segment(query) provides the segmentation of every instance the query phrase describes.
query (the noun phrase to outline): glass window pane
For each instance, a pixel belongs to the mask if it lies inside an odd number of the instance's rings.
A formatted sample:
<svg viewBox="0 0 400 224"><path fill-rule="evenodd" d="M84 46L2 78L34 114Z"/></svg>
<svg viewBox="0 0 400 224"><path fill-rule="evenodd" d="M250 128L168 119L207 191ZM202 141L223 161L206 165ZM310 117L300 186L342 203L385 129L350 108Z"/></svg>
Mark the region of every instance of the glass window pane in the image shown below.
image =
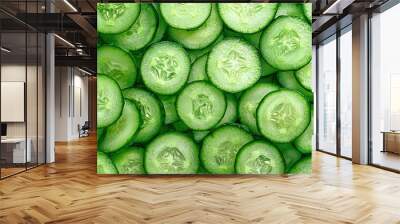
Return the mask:
<svg viewBox="0 0 400 224"><path fill-rule="evenodd" d="M344 30L340 38L340 70L341 68L340 77L340 104L341 138L341 155L347 157L352 158L352 35L351 26Z"/></svg>
<svg viewBox="0 0 400 224"><path fill-rule="evenodd" d="M336 153L336 38L334 35L324 43L320 44L318 50L318 113L318 149L332 153Z"/></svg>
<svg viewBox="0 0 400 224"><path fill-rule="evenodd" d="M398 57L398 52L400 52L400 44L399 46L400 33L392 27L398 27L398 21L400 21L400 5L397 5L392 8L379 14L374 15L371 20L372 30L372 46L372 50L371 99L371 119L372 123L371 127L372 139L372 163L393 169L400 170L400 107L399 103L400 87L400 65ZM382 132L386 132L385 136Z"/></svg>

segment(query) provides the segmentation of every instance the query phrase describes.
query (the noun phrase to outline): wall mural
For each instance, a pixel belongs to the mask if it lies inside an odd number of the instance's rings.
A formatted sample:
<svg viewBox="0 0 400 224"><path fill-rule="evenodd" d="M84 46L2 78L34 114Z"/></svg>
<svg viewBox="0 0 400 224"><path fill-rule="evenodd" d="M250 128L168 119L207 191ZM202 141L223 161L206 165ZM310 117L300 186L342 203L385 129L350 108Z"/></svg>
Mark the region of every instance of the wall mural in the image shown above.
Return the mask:
<svg viewBox="0 0 400 224"><path fill-rule="evenodd" d="M97 21L99 38L97 52L97 117L98 133L97 170L99 174L293 174L311 173L311 161L313 122L312 68L311 64L312 50L311 4L279 3L99 3Z"/></svg>

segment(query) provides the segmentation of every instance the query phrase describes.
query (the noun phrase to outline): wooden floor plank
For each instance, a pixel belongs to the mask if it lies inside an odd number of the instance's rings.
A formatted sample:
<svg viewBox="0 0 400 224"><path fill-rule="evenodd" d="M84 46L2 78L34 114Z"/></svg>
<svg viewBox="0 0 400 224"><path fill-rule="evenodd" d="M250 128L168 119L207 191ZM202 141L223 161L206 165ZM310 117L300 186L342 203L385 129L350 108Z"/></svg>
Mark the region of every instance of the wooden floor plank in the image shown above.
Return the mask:
<svg viewBox="0 0 400 224"><path fill-rule="evenodd" d="M372 167L350 164L352 162L317 152L313 156L313 174L309 176L304 175L284 177L278 176L216 176L153 177L147 176L108 176L96 174L96 137L90 137L75 142L56 144L56 163L40 167L4 180L0 181L0 223L165 223L315 223L395 223L400 224L400 175Z"/></svg>

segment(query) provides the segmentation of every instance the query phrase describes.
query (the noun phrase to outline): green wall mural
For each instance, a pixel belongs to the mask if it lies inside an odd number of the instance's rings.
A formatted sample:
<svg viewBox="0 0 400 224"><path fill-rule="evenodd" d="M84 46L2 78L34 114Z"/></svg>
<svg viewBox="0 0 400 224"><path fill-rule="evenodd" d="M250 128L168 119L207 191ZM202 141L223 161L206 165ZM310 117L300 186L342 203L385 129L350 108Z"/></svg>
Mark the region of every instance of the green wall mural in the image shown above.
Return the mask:
<svg viewBox="0 0 400 224"><path fill-rule="evenodd" d="M313 104L311 59L312 53L311 4L279 3L99 3L97 21L99 35L97 53L97 117L98 133L97 172L101 174L294 174L311 173L311 160L313 125Z"/></svg>

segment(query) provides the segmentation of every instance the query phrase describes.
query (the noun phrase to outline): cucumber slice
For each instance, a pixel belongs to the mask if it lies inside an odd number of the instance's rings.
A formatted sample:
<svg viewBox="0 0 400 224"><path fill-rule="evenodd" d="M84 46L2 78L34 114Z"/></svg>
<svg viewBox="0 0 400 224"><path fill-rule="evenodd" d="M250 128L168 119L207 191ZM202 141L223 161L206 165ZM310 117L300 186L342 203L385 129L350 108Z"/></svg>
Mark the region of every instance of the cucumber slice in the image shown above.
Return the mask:
<svg viewBox="0 0 400 224"><path fill-rule="evenodd" d="M300 94L298 92L286 89L280 89L282 90L275 91L266 95L259 105L256 116L257 118L257 123L259 130L263 136L274 142L281 143L285 143L290 142L302 134L307 127L310 121L310 107L306 99Z"/></svg>
<svg viewBox="0 0 400 224"><path fill-rule="evenodd" d="M312 91L312 67L311 62L309 63L300 69L295 72L295 75L298 81L302 86L308 90Z"/></svg>
<svg viewBox="0 0 400 224"><path fill-rule="evenodd" d="M97 28L98 32L102 33L113 34L120 33L125 31L135 22L138 17L140 13L140 3L97 3L97 10L98 14L97 19Z"/></svg>
<svg viewBox="0 0 400 224"><path fill-rule="evenodd" d="M176 95L162 95L160 96L159 97L161 102L162 102L165 113L165 119L164 123L166 124L170 124L179 120L179 118L177 114L175 105L176 99Z"/></svg>
<svg viewBox="0 0 400 224"><path fill-rule="evenodd" d="M123 93L124 97L134 102L140 111L140 115L142 123L138 131L133 138L133 142L139 143L143 143L148 141L158 134L161 128L164 123L165 116L163 107L160 101L151 93L145 90L137 88L124 89Z"/></svg>
<svg viewBox="0 0 400 224"><path fill-rule="evenodd" d="M267 26L274 18L278 5L277 3L222 3L218 3L219 14L226 25L233 30L242 33L254 33L259 31Z"/></svg>
<svg viewBox="0 0 400 224"><path fill-rule="evenodd" d="M193 136L194 140L198 143L202 141L210 132L211 131L193 131Z"/></svg>
<svg viewBox="0 0 400 224"><path fill-rule="evenodd" d="M204 167L200 165L199 168L198 172L196 173L199 174L204 174L202 175L206 174L210 174L211 173L207 171Z"/></svg>
<svg viewBox="0 0 400 224"><path fill-rule="evenodd" d="M278 82L284 87L289 89L298 91L300 93L304 96L306 97L306 98L309 102L313 102L313 93L304 88L297 80L293 71L285 71L283 72L278 72L277 75Z"/></svg>
<svg viewBox="0 0 400 224"><path fill-rule="evenodd" d="M236 32L237 31L232 30L225 26L223 31L223 35L228 38L242 38L244 34Z"/></svg>
<svg viewBox="0 0 400 224"><path fill-rule="evenodd" d="M118 172L111 160L105 153L98 151L97 152L97 174L118 174Z"/></svg>
<svg viewBox="0 0 400 224"><path fill-rule="evenodd" d="M138 131L141 124L141 119L139 110L133 102L129 100L125 100L124 108L121 115L118 120L111 125L106 128L106 131L102 141L98 146L99 150L107 153L116 151L131 142L136 132Z"/></svg>
<svg viewBox="0 0 400 224"><path fill-rule="evenodd" d="M242 91L255 84L259 79L261 75L261 61L255 48L246 42L240 39L225 39L216 45L209 54L207 62L207 73L210 80L213 84L224 91L233 93Z"/></svg>
<svg viewBox="0 0 400 224"><path fill-rule="evenodd" d="M204 55L197 59L196 60L192 65L191 71L190 72L189 77L187 82L190 83L195 81L199 81L208 80L208 77L206 71L206 67L208 55Z"/></svg>
<svg viewBox="0 0 400 224"><path fill-rule="evenodd" d="M152 41L151 42L151 43L155 43L161 41L165 34L167 30L167 26L168 27L165 21L161 15L159 3L153 3L153 6L156 11L157 11L158 23L157 29Z"/></svg>
<svg viewBox="0 0 400 224"><path fill-rule="evenodd" d="M252 45L256 48L259 49L259 44L260 38L262 34L262 31L260 31L255 33L249 34L242 34L243 38L245 39Z"/></svg>
<svg viewBox="0 0 400 224"><path fill-rule="evenodd" d="M252 87L245 91L241 96L239 102L239 107L238 107L240 122L250 128L251 132L255 134L260 135L260 133L257 126L256 115L257 108L262 99L268 94L281 88L277 84L269 83L259 82Z"/></svg>
<svg viewBox="0 0 400 224"><path fill-rule="evenodd" d="M185 50L179 45L173 42L164 41L152 45L146 52L142 60L141 67L141 72L144 83L146 87L155 92L162 95L171 95L179 91L187 81L190 70L190 60Z"/></svg>
<svg viewBox="0 0 400 224"><path fill-rule="evenodd" d="M303 10L304 14L307 19L309 23L312 23L312 3L303 3Z"/></svg>
<svg viewBox="0 0 400 224"><path fill-rule="evenodd" d="M307 128L299 137L295 139L294 144L299 151L305 154L307 153L311 153L312 151L312 142L313 128L314 122L313 109L311 109L311 120Z"/></svg>
<svg viewBox="0 0 400 224"><path fill-rule="evenodd" d="M205 48L196 50L188 50L188 53L191 60L191 62L193 62L200 57L209 53L213 47L224 39L224 36L221 34L213 43Z"/></svg>
<svg viewBox="0 0 400 224"><path fill-rule="evenodd" d="M212 85L205 81L197 81L189 84L182 90L178 96L176 103L177 111L178 115L183 122L189 127L195 130L207 130L215 126L221 120L224 115L226 108L226 101L223 92L218 89Z"/></svg>
<svg viewBox="0 0 400 224"><path fill-rule="evenodd" d="M281 174L285 172L285 163L279 150L274 146L266 141L258 140L249 143L242 147L239 152L236 159L235 169L238 174Z"/></svg>
<svg viewBox="0 0 400 224"><path fill-rule="evenodd" d="M117 169L119 174L145 174L144 165L144 150L143 148L135 147L126 147L112 154L111 158Z"/></svg>
<svg viewBox="0 0 400 224"><path fill-rule="evenodd" d="M178 29L171 27L167 30L171 39L181 44L188 49L201 49L206 47L213 43L218 37L222 33L223 27L223 23L218 14L217 9L215 4L213 4L212 10L210 15L208 19L198 28L194 30L188 30Z"/></svg>
<svg viewBox="0 0 400 224"><path fill-rule="evenodd" d="M118 119L121 114L124 104L124 102L121 91L117 82L110 78L104 75L99 74L97 77L97 127L102 128L110 125Z"/></svg>
<svg viewBox="0 0 400 224"><path fill-rule="evenodd" d="M132 51L136 51L141 49L147 46L152 40L156 32L157 28L158 18L157 20L157 15L154 9L151 4L141 4L141 8L140 15L132 26L130 26L128 30L122 33L114 35L105 35L103 39L108 43L112 43L126 50Z"/></svg>
<svg viewBox="0 0 400 224"><path fill-rule="evenodd" d="M240 148L244 145L253 140L252 135L243 129L233 125L225 125L215 130L211 133L204 139L200 154L204 167L211 173L216 174L231 174L235 173L235 162L236 156Z"/></svg>
<svg viewBox="0 0 400 224"><path fill-rule="evenodd" d="M146 149L145 154L145 168L148 174L193 174L197 173L199 166L199 150L195 142L184 134L176 132L170 132L159 136L149 143Z"/></svg>
<svg viewBox="0 0 400 224"><path fill-rule="evenodd" d="M136 65L133 60L128 53L116 47L108 46L103 46L97 49L97 63L98 73L106 75L114 79L119 85L121 89L128 88L134 84L137 76L137 69Z"/></svg>
<svg viewBox="0 0 400 224"><path fill-rule="evenodd" d="M290 170L289 173L292 174L311 174L312 170L312 160L311 155L304 157L295 164L293 166Z"/></svg>
<svg viewBox="0 0 400 224"><path fill-rule="evenodd" d="M217 126L221 126L225 124L233 123L237 120L238 116L237 105L236 97L232 94L226 94L226 104L227 104L225 112L223 117L219 122L217 125Z"/></svg>
<svg viewBox="0 0 400 224"><path fill-rule="evenodd" d="M103 137L104 132L104 128L97 128L97 134L96 132L97 136L97 142L101 142L101 141Z"/></svg>
<svg viewBox="0 0 400 224"><path fill-rule="evenodd" d="M276 13L275 18L277 18L280 16L290 16L295 17L306 20L305 16L304 18L303 8L303 4L301 3L280 3L278 9Z"/></svg>
<svg viewBox="0 0 400 224"><path fill-rule="evenodd" d="M161 3L160 6L161 13L167 23L172 27L179 29L193 29L198 27L202 25L206 21L209 16L211 12L212 7L211 3Z"/></svg>
<svg viewBox="0 0 400 224"><path fill-rule="evenodd" d="M271 75L277 72L278 70L273 67L269 64L262 58L261 59L261 66L262 72L261 76L263 76L263 77Z"/></svg>
<svg viewBox="0 0 400 224"><path fill-rule="evenodd" d="M266 28L261 37L260 42L260 50L265 60L274 67L280 70L295 70L299 69L311 61L312 53L312 30L310 24L305 21L295 17L285 16L281 16L276 19Z"/></svg>
<svg viewBox="0 0 400 224"><path fill-rule="evenodd" d="M283 156L286 166L286 172L288 172L293 165L298 161L301 159L302 155L291 143L283 143L281 144L276 144L276 145L280 151Z"/></svg>

